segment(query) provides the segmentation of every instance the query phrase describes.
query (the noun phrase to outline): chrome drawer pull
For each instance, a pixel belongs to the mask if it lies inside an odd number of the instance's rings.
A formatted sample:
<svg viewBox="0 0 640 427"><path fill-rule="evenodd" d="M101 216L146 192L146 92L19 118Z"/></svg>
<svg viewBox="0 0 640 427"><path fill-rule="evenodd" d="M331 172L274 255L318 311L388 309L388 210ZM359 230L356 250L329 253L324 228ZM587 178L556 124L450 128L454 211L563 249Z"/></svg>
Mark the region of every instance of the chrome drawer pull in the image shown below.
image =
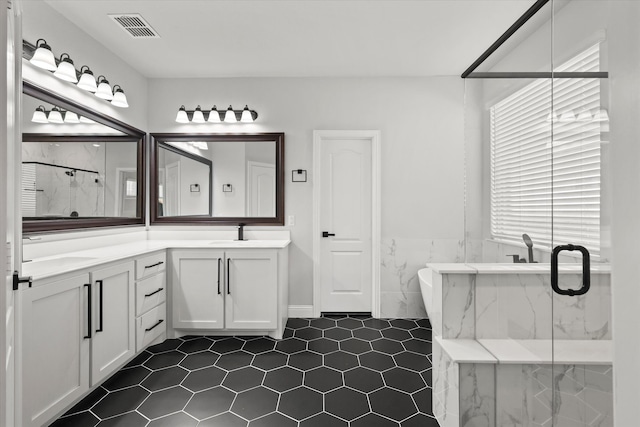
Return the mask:
<svg viewBox="0 0 640 427"><path fill-rule="evenodd" d="M143 295L145 296L143 297L149 297L163 290L165 288L160 288L155 291L151 293Z"/></svg>
<svg viewBox="0 0 640 427"><path fill-rule="evenodd" d="M158 322L149 328L146 328L145 331L148 332L152 330L158 326L165 321L163 320L165 319L159 319Z"/></svg>

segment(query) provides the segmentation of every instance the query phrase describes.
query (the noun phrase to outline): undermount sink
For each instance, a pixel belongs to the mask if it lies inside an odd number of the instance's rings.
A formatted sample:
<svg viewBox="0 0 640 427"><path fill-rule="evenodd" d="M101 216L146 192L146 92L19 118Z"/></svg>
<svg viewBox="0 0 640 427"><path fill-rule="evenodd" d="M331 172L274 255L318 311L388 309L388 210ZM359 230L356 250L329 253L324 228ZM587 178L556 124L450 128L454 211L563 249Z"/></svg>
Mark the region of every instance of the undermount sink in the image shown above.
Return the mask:
<svg viewBox="0 0 640 427"><path fill-rule="evenodd" d="M43 268L51 267L55 266L60 267L87 262L97 259L93 257L71 256L63 257L51 259L30 261L25 263L28 267Z"/></svg>

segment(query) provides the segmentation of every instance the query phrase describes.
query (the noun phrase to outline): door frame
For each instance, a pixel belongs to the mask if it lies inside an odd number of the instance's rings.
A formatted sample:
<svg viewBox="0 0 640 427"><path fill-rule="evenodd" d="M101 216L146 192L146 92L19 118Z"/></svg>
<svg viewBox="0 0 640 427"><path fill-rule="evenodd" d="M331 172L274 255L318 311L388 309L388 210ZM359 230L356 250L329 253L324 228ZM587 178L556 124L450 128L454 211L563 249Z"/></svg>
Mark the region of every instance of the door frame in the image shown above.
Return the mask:
<svg viewBox="0 0 640 427"><path fill-rule="evenodd" d="M320 201L322 177L321 172L321 149L324 141L344 139L354 139L368 141L371 145L371 170L372 224L371 228L372 244L371 250L372 272L372 316L378 318L380 314L380 284L381 218L381 182L380 178L381 172L381 134L379 130L313 130L313 139L313 232L313 302L312 309L314 317L319 317L321 313L320 303L321 299L320 249L321 241L320 214Z"/></svg>
<svg viewBox="0 0 640 427"><path fill-rule="evenodd" d="M247 161L246 174L246 185L245 183L246 192L245 196L246 200L246 209L245 213L249 216L260 216L258 215L253 215L252 211L254 207L252 202L254 190L253 185L254 167L263 167L273 169L274 173L274 199L275 201L276 173L276 169L275 164L260 162L250 160ZM275 209L275 203L274 205L274 211ZM275 210L274 215L275 217Z"/></svg>

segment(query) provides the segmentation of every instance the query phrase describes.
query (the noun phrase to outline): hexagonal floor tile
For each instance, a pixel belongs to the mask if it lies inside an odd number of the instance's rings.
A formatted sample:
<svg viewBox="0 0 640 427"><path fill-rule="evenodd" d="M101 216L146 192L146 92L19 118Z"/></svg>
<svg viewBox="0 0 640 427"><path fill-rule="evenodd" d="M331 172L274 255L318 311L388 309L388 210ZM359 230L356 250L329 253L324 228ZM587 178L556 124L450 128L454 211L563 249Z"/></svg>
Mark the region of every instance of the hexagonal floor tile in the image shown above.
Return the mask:
<svg viewBox="0 0 640 427"><path fill-rule="evenodd" d="M360 361L361 365L372 369L381 372L396 366L395 362L391 356L387 354L382 353L375 351L371 351L358 356Z"/></svg>
<svg viewBox="0 0 640 427"><path fill-rule="evenodd" d="M322 355L308 351L303 351L290 355L289 358L288 365L294 367L303 371L307 371L313 369L322 365Z"/></svg>
<svg viewBox="0 0 640 427"><path fill-rule="evenodd" d="M141 365L152 356L152 353L151 353L146 350L145 350L132 359L128 364L124 366L124 368L128 368Z"/></svg>
<svg viewBox="0 0 640 427"><path fill-rule="evenodd" d="M323 366L307 372L304 377L304 385L312 389L322 392L326 392L337 388L343 386L343 381L341 373L332 369Z"/></svg>
<svg viewBox="0 0 640 427"><path fill-rule="evenodd" d="M109 391L113 391L133 386L139 384L148 376L153 372L149 369L143 366L137 366L119 371L103 383L102 386Z"/></svg>
<svg viewBox="0 0 640 427"><path fill-rule="evenodd" d="M259 369L249 366L228 373L222 384L224 386L237 392L244 391L262 384L265 373Z"/></svg>
<svg viewBox="0 0 640 427"><path fill-rule="evenodd" d="M351 421L365 414L370 411L368 400L366 395L357 391L348 388L342 387L326 394L325 399L325 411L335 415L345 420Z"/></svg>
<svg viewBox="0 0 640 427"><path fill-rule="evenodd" d="M417 414L409 419L402 422L402 427L439 427L439 424L436 419L423 414Z"/></svg>
<svg viewBox="0 0 640 427"><path fill-rule="evenodd" d="M332 328L328 329L323 332L325 338L329 338L338 341L347 339L352 337L352 334L350 330L345 329L336 327L337 328Z"/></svg>
<svg viewBox="0 0 640 427"><path fill-rule="evenodd" d="M252 354L242 351L237 351L228 353L221 355L219 359L215 363L215 365L223 369L230 371L241 367L250 365L251 362L254 356Z"/></svg>
<svg viewBox="0 0 640 427"><path fill-rule="evenodd" d="M288 355L281 353L277 351L270 351L256 355L251 363L251 365L267 371L286 365L288 359Z"/></svg>
<svg viewBox="0 0 640 427"><path fill-rule="evenodd" d="M420 372L432 367L431 366L431 363L427 356L409 352L405 352L393 356L398 366L406 368L411 370Z"/></svg>
<svg viewBox="0 0 640 427"><path fill-rule="evenodd" d="M187 355L180 363L179 365L189 370L201 369L201 368L214 365L220 356L220 355L214 352L210 351L203 351L201 352L195 353Z"/></svg>
<svg viewBox="0 0 640 427"><path fill-rule="evenodd" d="M91 392L78 403L64 414L63 416L65 416L85 411L90 409L105 396L107 395L107 391L103 387L98 387Z"/></svg>
<svg viewBox="0 0 640 427"><path fill-rule="evenodd" d="M283 413L297 420L301 420L321 412L323 411L323 396L318 392L305 387L301 387L287 391L281 395L278 407L278 411Z"/></svg>
<svg viewBox="0 0 640 427"><path fill-rule="evenodd" d="M303 373L295 369L288 367L281 367L281 368L268 372L265 377L263 385L279 392L283 392L298 387L302 385Z"/></svg>
<svg viewBox="0 0 640 427"><path fill-rule="evenodd" d="M322 336L322 330L310 327L302 328L294 331L294 337L305 340L311 340L323 337Z"/></svg>
<svg viewBox="0 0 640 427"><path fill-rule="evenodd" d="M178 386L152 393L142 405L137 410L149 419L153 419L179 411L183 409L193 394L193 393L179 386Z"/></svg>
<svg viewBox="0 0 640 427"><path fill-rule="evenodd" d="M351 330L352 329L360 328L364 326L362 320L355 319L351 317L344 319L342 319L337 321L337 326L340 327Z"/></svg>
<svg viewBox="0 0 640 427"><path fill-rule="evenodd" d="M359 365L357 356L352 354L341 351L338 351L331 353L324 356L324 364L337 370L341 371L345 371L353 368Z"/></svg>
<svg viewBox="0 0 640 427"><path fill-rule="evenodd" d="M198 421L183 412L177 412L177 413L166 416L155 420L150 422L147 427L195 427L198 423Z"/></svg>
<svg viewBox="0 0 640 427"><path fill-rule="evenodd" d="M183 342L182 340L178 339L168 339L160 343L149 347L145 350L155 354L164 352L177 349Z"/></svg>
<svg viewBox="0 0 640 427"><path fill-rule="evenodd" d="M377 340L371 342L371 345L374 350L391 355L406 351L400 342L384 338L381 339Z"/></svg>
<svg viewBox="0 0 640 427"><path fill-rule="evenodd" d="M421 375L428 387L432 387L432 369L429 369L421 373Z"/></svg>
<svg viewBox="0 0 640 427"><path fill-rule="evenodd" d="M412 393L426 387L426 384L420 374L403 368L396 367L384 372L383 374L386 384L391 387L404 391L408 393Z"/></svg>
<svg viewBox="0 0 640 427"><path fill-rule="evenodd" d="M380 331L385 338L400 341L406 340L412 338L412 335L407 331L402 329L394 328L391 328Z"/></svg>
<svg viewBox="0 0 640 427"><path fill-rule="evenodd" d="M183 410L195 418L201 420L220 414L229 410L236 394L222 387L216 387L211 389L196 393Z"/></svg>
<svg viewBox="0 0 640 427"><path fill-rule="evenodd" d="M235 337L230 337L232 338L227 338L214 342L210 349L218 353L223 354L233 352L241 349L245 342Z"/></svg>
<svg viewBox="0 0 640 427"><path fill-rule="evenodd" d="M88 412L81 412L67 417L61 418L55 421L50 427L75 427L79 426L88 427L93 427L97 425L100 420L96 416L91 413L87 411Z"/></svg>
<svg viewBox="0 0 640 427"><path fill-rule="evenodd" d="M354 338L350 338L340 342L340 349L347 352L355 354L361 354L372 350L371 346L370 346L369 342L360 339Z"/></svg>
<svg viewBox="0 0 640 427"><path fill-rule="evenodd" d="M116 415L132 411L136 409L150 394L148 391L139 386L135 386L125 389L110 393L106 396L91 409L93 413L102 419L112 417Z"/></svg>
<svg viewBox="0 0 640 427"><path fill-rule="evenodd" d="M398 423L394 421L390 420L379 415L374 413L370 413L350 423L352 427L397 427Z"/></svg>
<svg viewBox="0 0 640 427"><path fill-rule="evenodd" d="M345 421L339 419L330 414L323 412L305 420L300 423L300 427L347 427L348 423ZM374 427L373 425L369 427Z"/></svg>
<svg viewBox="0 0 640 427"><path fill-rule="evenodd" d="M393 327L408 330L413 329L418 327L417 323L413 320L405 319L392 319L394 320L390 320L390 322Z"/></svg>
<svg viewBox="0 0 640 427"><path fill-rule="evenodd" d="M220 385L227 374L227 372L215 366L213 366L202 369L189 373L182 383L182 385L193 392L197 392L202 390Z"/></svg>
<svg viewBox="0 0 640 427"><path fill-rule="evenodd" d="M278 401L279 394L263 387L258 387L251 390L245 391L238 394L231 408L232 412L248 420L252 420L260 417L275 411Z"/></svg>
<svg viewBox="0 0 640 427"><path fill-rule="evenodd" d="M433 416L432 407L432 389L426 388L412 394L412 397L419 411L425 414Z"/></svg>
<svg viewBox="0 0 640 427"><path fill-rule="evenodd" d="M421 339L429 341L432 341L432 331L429 329L422 328L419 328L409 331L411 335L415 338Z"/></svg>
<svg viewBox="0 0 640 427"><path fill-rule="evenodd" d="M358 367L344 373L344 377L345 385L347 386L366 393L373 391L384 386L384 382L380 373L363 367Z"/></svg>
<svg viewBox="0 0 640 427"><path fill-rule="evenodd" d="M372 318L363 321L364 326L372 329L381 330L390 327L390 324L388 320L378 319Z"/></svg>
<svg viewBox="0 0 640 427"><path fill-rule="evenodd" d="M179 385L189 373L188 371L178 366L174 366L161 370L155 371L144 380L141 384L144 387L152 391L160 390L166 388Z"/></svg>
<svg viewBox="0 0 640 427"><path fill-rule="evenodd" d="M310 325L310 321L308 319L298 318L289 318L286 325L287 328L296 329L307 327Z"/></svg>
<svg viewBox="0 0 640 427"><path fill-rule="evenodd" d="M289 328L285 328L284 332L283 333L283 339L285 339L293 337L294 331L293 329Z"/></svg>
<svg viewBox="0 0 640 427"><path fill-rule="evenodd" d="M427 318L422 318L424 319L420 319L416 320L417 325L423 328L428 329L432 329L432 326L429 319Z"/></svg>
<svg viewBox="0 0 640 427"><path fill-rule="evenodd" d="M101 421L98 425L100 427L118 427L122 426L135 427L145 427L148 421L140 414L136 412L130 412L105 420Z"/></svg>
<svg viewBox="0 0 640 427"><path fill-rule="evenodd" d="M432 353L432 343L430 342L418 339L413 338L402 342L406 350L414 352L423 355L427 355Z"/></svg>
<svg viewBox="0 0 640 427"><path fill-rule="evenodd" d="M247 421L230 412L226 412L219 415L212 417L200 422L197 427L247 427ZM179 427L177 426L170 426L173 427Z"/></svg>
<svg viewBox="0 0 640 427"><path fill-rule="evenodd" d="M156 354L147 360L143 365L153 370L163 369L164 368L177 365L186 357L186 354L175 350L165 352L158 354Z"/></svg>
<svg viewBox="0 0 640 427"><path fill-rule="evenodd" d="M323 317L323 318L312 319L310 322L310 326L319 329L328 329L336 326L336 321L331 319L328 319Z"/></svg>
<svg viewBox="0 0 640 427"><path fill-rule="evenodd" d="M249 423L249 427L296 427L298 423L290 418L289 418L278 412L274 412L274 413L267 415L264 417L254 420Z"/></svg>
<svg viewBox="0 0 640 427"><path fill-rule="evenodd" d="M288 338L282 340L276 344L276 350L280 351L284 353L289 354L295 353L306 349L307 342L303 340L296 338Z"/></svg>
<svg viewBox="0 0 640 427"><path fill-rule="evenodd" d="M321 354L325 354L333 352L338 350L338 342L336 341L325 338L319 338L308 343L308 349Z"/></svg>
<svg viewBox="0 0 640 427"><path fill-rule="evenodd" d="M366 328L362 328L356 329L352 331L354 337L369 341L381 338L382 336L381 332L378 330L364 327Z"/></svg>
<svg viewBox="0 0 640 427"><path fill-rule="evenodd" d="M372 411L376 413L399 422L417 413L417 409L412 399L408 394L388 388L384 388L369 394L369 399Z"/></svg>
<svg viewBox="0 0 640 427"><path fill-rule="evenodd" d="M259 338L245 343L243 350L252 354L257 354L266 352L275 349L276 341L272 339L264 337Z"/></svg>
<svg viewBox="0 0 640 427"><path fill-rule="evenodd" d="M213 343L208 339L203 337L195 339L184 342L177 349L186 353L194 353L209 349Z"/></svg>

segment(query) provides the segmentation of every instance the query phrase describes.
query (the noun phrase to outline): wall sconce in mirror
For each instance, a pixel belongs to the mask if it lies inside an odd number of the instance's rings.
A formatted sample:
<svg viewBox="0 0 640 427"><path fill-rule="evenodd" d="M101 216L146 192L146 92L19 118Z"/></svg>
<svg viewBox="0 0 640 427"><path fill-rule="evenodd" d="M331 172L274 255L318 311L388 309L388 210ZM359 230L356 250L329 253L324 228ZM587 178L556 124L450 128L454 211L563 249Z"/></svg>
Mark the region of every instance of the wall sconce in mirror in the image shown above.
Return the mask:
<svg viewBox="0 0 640 427"><path fill-rule="evenodd" d="M248 105L245 105L244 109L235 111L231 105L224 111L223 117L215 104L209 111L203 111L199 104L194 110L187 110L183 104L179 109L175 121L179 123L238 123L252 123L257 119L258 113L254 110L249 109Z"/></svg>
<svg viewBox="0 0 640 427"><path fill-rule="evenodd" d="M232 184L223 184L223 192L231 192L233 191Z"/></svg>
<svg viewBox="0 0 640 427"><path fill-rule="evenodd" d="M113 105L120 108L128 108L129 106L123 90L119 85L110 86L108 80L103 76L99 76L97 83L93 73L87 65L83 65L79 72L75 67L73 61L68 53L62 53L58 59L55 58L51 48L44 39L38 39L35 45L23 40L23 57L37 67L53 72L53 75L60 79L76 85L82 89L95 94L96 96L109 102Z"/></svg>
<svg viewBox="0 0 640 427"><path fill-rule="evenodd" d="M34 112L31 121L35 123L48 124L77 124L81 123L90 124L94 124L94 121L83 116L79 116L74 112L54 107L50 110L46 110L44 106L40 105Z"/></svg>
<svg viewBox="0 0 640 427"><path fill-rule="evenodd" d="M200 192L200 188L199 184L191 184L190 187L190 192L194 193L195 192Z"/></svg>
<svg viewBox="0 0 640 427"><path fill-rule="evenodd" d="M302 169L298 169L296 170L292 170L292 182L307 182L307 171Z"/></svg>

